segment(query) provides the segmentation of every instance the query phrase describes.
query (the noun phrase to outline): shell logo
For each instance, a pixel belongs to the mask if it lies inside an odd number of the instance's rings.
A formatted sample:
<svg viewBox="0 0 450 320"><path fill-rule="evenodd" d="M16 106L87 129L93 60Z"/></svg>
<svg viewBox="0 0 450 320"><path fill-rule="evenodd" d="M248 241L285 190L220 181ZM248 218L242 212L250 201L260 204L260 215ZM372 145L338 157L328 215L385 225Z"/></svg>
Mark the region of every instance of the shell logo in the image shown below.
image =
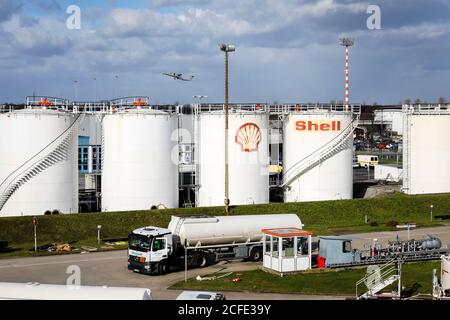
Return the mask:
<svg viewBox="0 0 450 320"><path fill-rule="evenodd" d="M235 137L235 142L241 146L241 152L249 152L258 151L258 147L261 140L261 132L259 127L254 123L244 123L237 131Z"/></svg>

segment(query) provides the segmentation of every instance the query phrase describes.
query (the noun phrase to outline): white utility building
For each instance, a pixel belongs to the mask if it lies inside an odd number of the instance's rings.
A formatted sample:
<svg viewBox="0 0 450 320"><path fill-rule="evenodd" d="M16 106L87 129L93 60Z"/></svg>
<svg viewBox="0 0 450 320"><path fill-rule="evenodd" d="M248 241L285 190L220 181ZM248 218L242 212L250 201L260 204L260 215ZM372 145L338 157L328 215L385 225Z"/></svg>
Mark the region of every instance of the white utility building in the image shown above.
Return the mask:
<svg viewBox="0 0 450 320"><path fill-rule="evenodd" d="M391 130L397 132L398 135L403 135L403 114L402 110L398 109L379 109L374 111L374 119L377 123L381 123L385 124L391 128Z"/></svg>

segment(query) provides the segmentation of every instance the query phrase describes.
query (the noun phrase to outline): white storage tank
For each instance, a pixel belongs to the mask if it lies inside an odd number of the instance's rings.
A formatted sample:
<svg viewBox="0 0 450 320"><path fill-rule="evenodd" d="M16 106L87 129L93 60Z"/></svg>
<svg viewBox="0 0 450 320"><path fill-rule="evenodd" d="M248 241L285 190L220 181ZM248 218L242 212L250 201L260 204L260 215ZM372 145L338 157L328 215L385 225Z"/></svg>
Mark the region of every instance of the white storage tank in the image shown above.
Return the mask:
<svg viewBox="0 0 450 320"><path fill-rule="evenodd" d="M268 113L263 110L237 110L230 107L229 118L228 144L229 156L229 193L230 205L260 204L269 203L269 161L268 138L268 124L269 120ZM197 171L197 181L199 185L197 206L223 206L225 195L225 113L222 109L218 111L203 111L198 113L195 130L197 158L200 166Z"/></svg>
<svg viewBox="0 0 450 320"><path fill-rule="evenodd" d="M10 216L37 215L43 214L47 211L57 210L61 213L73 213L78 212L78 183L77 160L77 121L82 115L45 107L30 107L0 115L0 217Z"/></svg>
<svg viewBox="0 0 450 320"><path fill-rule="evenodd" d="M446 193L450 192L450 141L448 137L450 136L450 110L447 106L441 107L437 105L404 105L405 118L403 144L403 191L408 194L423 194Z"/></svg>
<svg viewBox="0 0 450 320"><path fill-rule="evenodd" d="M123 109L105 116L103 120L102 196L102 211L148 210L157 207L173 208L178 206L178 184L177 167L178 151L176 143L177 137L174 132L176 123L173 115L167 112L138 107L140 108Z"/></svg>
<svg viewBox="0 0 450 320"><path fill-rule="evenodd" d="M283 174L283 185L285 189L285 202L292 202L349 199L353 197L353 170L352 166L353 150L353 112L333 111L318 109L298 112L292 111L284 117Z"/></svg>
<svg viewBox="0 0 450 320"><path fill-rule="evenodd" d="M229 216L201 217L181 217L173 216L169 224L168 228L174 235L178 235L182 244L186 242L188 246L204 246L234 243L256 242L261 241L264 235L260 230L270 228L283 228L290 227L302 229L303 225L299 217L295 214L274 214L270 215L251 215Z"/></svg>

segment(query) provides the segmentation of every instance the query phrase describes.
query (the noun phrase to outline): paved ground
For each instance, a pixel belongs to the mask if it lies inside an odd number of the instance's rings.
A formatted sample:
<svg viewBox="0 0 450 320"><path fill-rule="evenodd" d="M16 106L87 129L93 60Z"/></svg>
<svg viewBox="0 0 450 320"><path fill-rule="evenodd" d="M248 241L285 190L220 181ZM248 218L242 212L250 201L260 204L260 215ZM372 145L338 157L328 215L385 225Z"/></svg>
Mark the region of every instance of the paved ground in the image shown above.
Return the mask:
<svg viewBox="0 0 450 320"><path fill-rule="evenodd" d="M127 269L127 259L126 251L109 252L26 258L0 259L0 282L36 282L52 284L65 284L68 276L66 272L68 265L78 265L81 270L81 285L97 285L143 287L151 289L155 299L175 299L181 291L167 290L167 287L184 279L184 271L179 271L163 276L149 276L133 273ZM313 296L286 294L264 294L229 292L226 295L229 300L264 299L273 300L280 299L284 300L291 299L343 299L343 297ZM194 277L198 275L204 275L219 271L225 272L250 270L258 267L261 263L235 261L237 262L222 263L202 269L193 269L188 271L188 277ZM362 248L363 243L370 243L375 237L382 243L386 243L390 239L395 239L398 233L400 239L407 239L407 230L397 232L382 232L355 234L351 236L365 239L354 240L354 248ZM412 230L410 236L416 238L421 238L427 234L437 235L442 241L444 248L450 241L450 224L449 226Z"/></svg>
<svg viewBox="0 0 450 320"><path fill-rule="evenodd" d="M354 168L353 169L353 181L355 182L372 181L374 178L374 168L368 168L370 169L364 168L360 168L356 167Z"/></svg>
<svg viewBox="0 0 450 320"><path fill-rule="evenodd" d="M181 291L175 290L167 290L168 286L183 280L185 276L183 271L176 271L164 276L148 276L135 273L127 270L127 259L126 250L109 252L30 258L17 258L5 260L0 260L0 282L37 282L49 284L65 284L68 276L66 272L68 265L78 265L81 270L81 285L98 285L140 287L150 288L155 299L175 299ZM242 271L256 269L261 263L235 261L227 263L223 262L203 269L193 269L188 271L188 278L220 271L226 272L235 271ZM231 292L226 294L228 300L249 300L266 299L270 300L307 299L333 299L338 297L313 296L278 294L262 294Z"/></svg>

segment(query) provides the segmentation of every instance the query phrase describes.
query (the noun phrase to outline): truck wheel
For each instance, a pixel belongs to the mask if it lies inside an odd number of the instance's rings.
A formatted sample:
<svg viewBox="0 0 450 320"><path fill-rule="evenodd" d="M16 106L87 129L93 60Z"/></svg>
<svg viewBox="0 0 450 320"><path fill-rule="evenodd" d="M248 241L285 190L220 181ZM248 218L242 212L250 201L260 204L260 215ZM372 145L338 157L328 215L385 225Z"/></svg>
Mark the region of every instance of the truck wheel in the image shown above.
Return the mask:
<svg viewBox="0 0 450 320"><path fill-rule="evenodd" d="M168 262L164 261L158 264L158 273L159 275L163 275L168 273L170 272L170 268Z"/></svg>
<svg viewBox="0 0 450 320"><path fill-rule="evenodd" d="M203 255L199 255L197 262L198 267L202 268L207 266L208 264L208 260L206 255L202 254Z"/></svg>
<svg viewBox="0 0 450 320"><path fill-rule="evenodd" d="M250 253L250 255L249 257L251 261L258 261L262 260L262 250L259 248L253 248Z"/></svg>

